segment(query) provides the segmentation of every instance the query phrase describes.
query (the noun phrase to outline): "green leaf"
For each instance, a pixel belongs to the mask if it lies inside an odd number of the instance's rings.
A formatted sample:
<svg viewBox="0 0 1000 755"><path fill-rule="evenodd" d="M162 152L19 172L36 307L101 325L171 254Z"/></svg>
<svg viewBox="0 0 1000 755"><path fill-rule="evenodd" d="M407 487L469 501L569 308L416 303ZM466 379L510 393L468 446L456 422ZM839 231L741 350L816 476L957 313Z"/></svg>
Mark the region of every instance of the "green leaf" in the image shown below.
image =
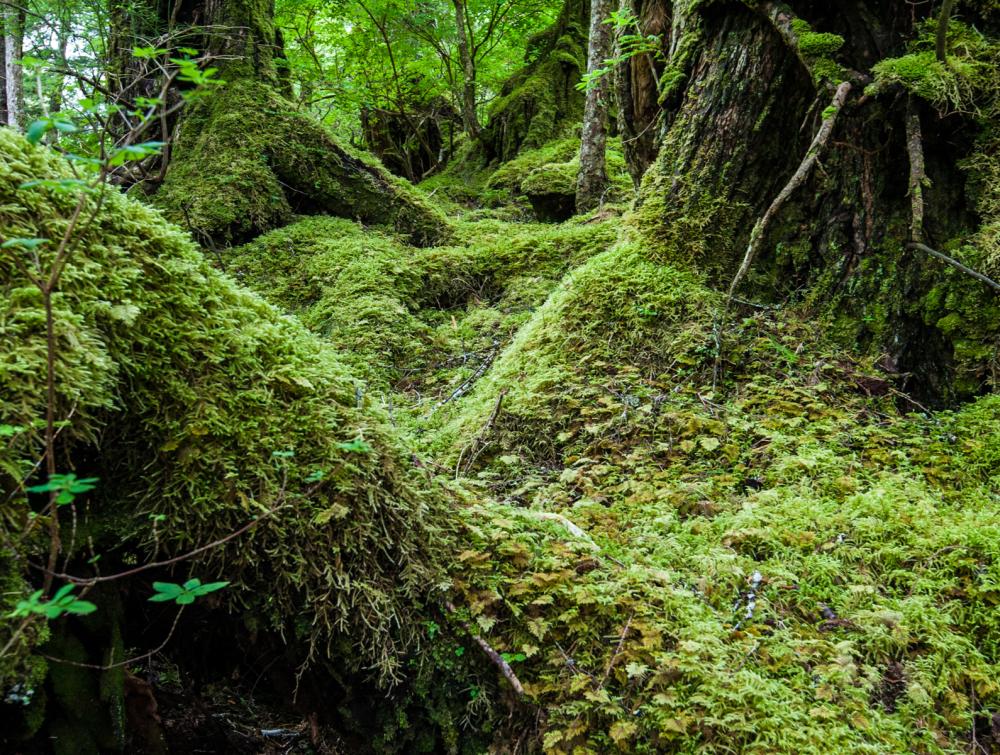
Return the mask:
<svg viewBox="0 0 1000 755"><path fill-rule="evenodd" d="M51 123L46 119L33 121L28 127L25 133L26 139L33 145L39 144L51 127Z"/></svg>
<svg viewBox="0 0 1000 755"><path fill-rule="evenodd" d="M4 249L18 247L30 250L34 249L50 241L44 238L12 238L0 244L0 249Z"/></svg>

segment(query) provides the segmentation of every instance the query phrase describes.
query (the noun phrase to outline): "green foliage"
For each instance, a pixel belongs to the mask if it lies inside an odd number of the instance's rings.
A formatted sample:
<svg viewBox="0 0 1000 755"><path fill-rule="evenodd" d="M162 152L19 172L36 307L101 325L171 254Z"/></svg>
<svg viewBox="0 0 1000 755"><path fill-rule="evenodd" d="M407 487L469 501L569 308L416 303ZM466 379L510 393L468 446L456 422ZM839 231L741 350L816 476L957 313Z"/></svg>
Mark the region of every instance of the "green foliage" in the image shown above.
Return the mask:
<svg viewBox="0 0 1000 755"><path fill-rule="evenodd" d="M178 605L191 605L197 598L219 590L229 585L229 581L222 581L202 584L199 578L191 578L182 585L174 583L153 582L154 595L148 599L152 602L172 602Z"/></svg>
<svg viewBox="0 0 1000 755"><path fill-rule="evenodd" d="M78 479L75 473L54 474L43 484L27 487L28 492L41 493L55 493L55 503L60 506L73 503L77 496L90 491L96 487L97 478L86 478Z"/></svg>
<svg viewBox="0 0 1000 755"><path fill-rule="evenodd" d="M65 613L77 615L84 615L92 613L97 610L97 605L71 594L75 586L71 583L63 586L48 600L43 599L44 590L38 590L31 594L27 600L19 601L15 609L8 617L13 618L25 618L35 614L50 620L56 619Z"/></svg>

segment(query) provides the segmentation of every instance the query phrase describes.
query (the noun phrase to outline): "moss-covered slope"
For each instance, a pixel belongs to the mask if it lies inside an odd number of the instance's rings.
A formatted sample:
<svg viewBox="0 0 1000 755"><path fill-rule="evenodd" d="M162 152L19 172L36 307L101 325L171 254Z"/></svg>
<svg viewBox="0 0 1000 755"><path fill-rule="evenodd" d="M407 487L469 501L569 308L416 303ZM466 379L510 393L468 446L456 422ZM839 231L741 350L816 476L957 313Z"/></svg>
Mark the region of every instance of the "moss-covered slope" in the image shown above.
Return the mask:
<svg viewBox="0 0 1000 755"><path fill-rule="evenodd" d="M115 555L101 562L107 571L115 560L133 564L157 551L179 553L226 536L259 516L266 519L244 536L207 552L181 568L233 581L225 602L234 610L242 606L249 627L280 631L305 654L332 652L349 666L373 666L383 675L393 673L419 626L413 615L439 580L438 557L450 527L444 495L430 484L384 426L380 414L359 403L356 386L334 351L293 321L211 268L188 238L154 212L109 190L98 213L71 231L72 254L55 296L57 417L69 420L59 439L59 470L100 477L100 486L81 523L93 536L98 550L116 545ZM32 505L18 485L34 480L30 468L41 452L36 421L45 414L45 330L39 294L12 262L11 253L31 264L26 250L15 250L0 258L0 325L3 347L0 351L0 422L22 430L0 446L3 489L12 491L4 527L16 539ZM68 175L59 158L0 129L0 216L5 237L58 239L64 234L77 197L41 184L24 189L22 182ZM40 247L41 265L49 264L55 244ZM87 218L97 198L89 198L81 217Z"/></svg>

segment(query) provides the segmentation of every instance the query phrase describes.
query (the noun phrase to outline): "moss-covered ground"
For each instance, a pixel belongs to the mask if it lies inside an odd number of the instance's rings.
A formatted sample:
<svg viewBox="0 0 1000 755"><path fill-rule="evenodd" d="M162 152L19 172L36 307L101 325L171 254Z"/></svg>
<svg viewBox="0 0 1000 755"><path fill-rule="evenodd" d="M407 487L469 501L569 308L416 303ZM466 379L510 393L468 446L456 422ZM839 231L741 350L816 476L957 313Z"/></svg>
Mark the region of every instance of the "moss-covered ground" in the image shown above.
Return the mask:
<svg viewBox="0 0 1000 755"><path fill-rule="evenodd" d="M370 723L340 711L337 726L357 725L367 746L380 751L484 751L489 744L557 752L956 753L996 745L994 717L1000 702L1000 400L988 395L949 412L928 413L874 368L875 355L847 350L831 322L807 306L735 308L724 336L717 333L721 298L683 252L672 258L614 209L559 224L532 222L497 194L482 206L468 189L473 174L453 174L425 186L451 223L448 245L419 248L390 225L372 228L344 218L302 217L222 255L223 275L156 214L116 195L80 244L58 302L65 344L59 365L62 405L73 406L72 448L102 450L102 477L116 482L97 499L138 545L149 514L169 516L175 550L230 530L282 496L294 496L292 509L206 564L243 586L229 598L251 629L279 628L323 670L375 668L405 680ZM3 422L27 426L39 411L40 331L37 297L9 265L0 267L5 295L0 327L25 347L3 353ZM61 224L58 197L15 189L24 177L56 173L55 160L5 135L2 210L23 235L43 235ZM559 141L496 172L476 165L474 186L517 193L540 168L573 159ZM25 432L0 452L6 476L37 451L37 436ZM472 637L503 653L526 692L518 698Z"/></svg>

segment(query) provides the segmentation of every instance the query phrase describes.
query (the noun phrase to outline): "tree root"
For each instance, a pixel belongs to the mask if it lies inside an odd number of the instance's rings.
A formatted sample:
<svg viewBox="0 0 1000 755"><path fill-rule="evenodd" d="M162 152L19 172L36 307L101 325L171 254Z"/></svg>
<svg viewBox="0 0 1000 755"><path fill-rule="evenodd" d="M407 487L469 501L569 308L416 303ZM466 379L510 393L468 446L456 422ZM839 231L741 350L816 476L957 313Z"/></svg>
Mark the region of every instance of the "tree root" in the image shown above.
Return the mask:
<svg viewBox="0 0 1000 755"><path fill-rule="evenodd" d="M985 275L966 266L953 258L922 243L916 242L908 243L908 248L922 251L934 257L943 261L956 269L977 279L996 290L1000 292L1000 284Z"/></svg>

